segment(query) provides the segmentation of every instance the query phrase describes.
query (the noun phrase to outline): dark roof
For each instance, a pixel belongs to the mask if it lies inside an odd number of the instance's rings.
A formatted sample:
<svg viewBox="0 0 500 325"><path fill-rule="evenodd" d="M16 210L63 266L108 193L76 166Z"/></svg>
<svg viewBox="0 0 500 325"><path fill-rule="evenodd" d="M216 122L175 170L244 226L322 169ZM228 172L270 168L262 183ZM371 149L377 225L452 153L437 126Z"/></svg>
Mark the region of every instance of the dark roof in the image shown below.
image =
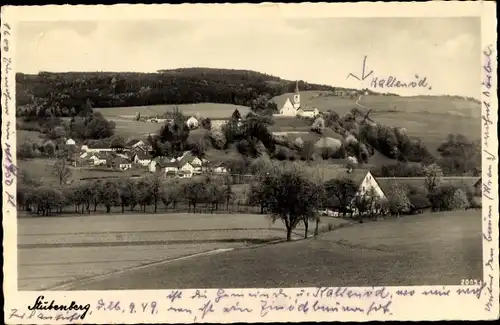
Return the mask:
<svg viewBox="0 0 500 325"><path fill-rule="evenodd" d="M142 151L136 151L138 152L134 152L133 157L137 156L140 160L149 159L151 158L151 155L149 153Z"/></svg>
<svg viewBox="0 0 500 325"><path fill-rule="evenodd" d="M348 172L348 169L344 167L334 167L332 168L324 168L321 175L323 181L327 181L331 179L341 179L345 178L349 179L353 181L356 186L360 185L363 180L369 171L370 170L364 169L354 169L350 172Z"/></svg>
<svg viewBox="0 0 500 325"><path fill-rule="evenodd" d="M111 157L111 155L106 152L93 152L95 153L90 153L89 158L93 156L95 156L100 159L107 159Z"/></svg>
<svg viewBox="0 0 500 325"><path fill-rule="evenodd" d="M129 164L130 162L129 160L122 157L116 157L116 160L115 158L114 163L118 165L121 164Z"/></svg>
<svg viewBox="0 0 500 325"><path fill-rule="evenodd" d="M126 143L127 146L132 146L140 142L141 141L143 140L133 139Z"/></svg>
<svg viewBox="0 0 500 325"><path fill-rule="evenodd" d="M376 177L376 180L383 192L387 194L393 184L398 183L405 184L408 186L416 188L425 188L425 177ZM443 177L441 184L444 185L453 185L455 186L472 188L477 183L478 177Z"/></svg>
<svg viewBox="0 0 500 325"><path fill-rule="evenodd" d="M110 146L108 145L106 145L98 143L96 144L87 144L87 147L93 149L110 149Z"/></svg>
<svg viewBox="0 0 500 325"><path fill-rule="evenodd" d="M162 167L174 167L178 168L178 162L171 162L169 161L164 163L163 162Z"/></svg>

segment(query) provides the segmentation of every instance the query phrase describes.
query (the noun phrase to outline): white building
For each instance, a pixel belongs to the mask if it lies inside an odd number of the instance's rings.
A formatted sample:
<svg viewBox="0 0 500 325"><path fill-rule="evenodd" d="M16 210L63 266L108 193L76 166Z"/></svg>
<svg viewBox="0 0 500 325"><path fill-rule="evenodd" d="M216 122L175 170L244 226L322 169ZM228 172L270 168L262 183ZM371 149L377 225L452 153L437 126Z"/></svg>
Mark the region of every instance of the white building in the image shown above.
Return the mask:
<svg viewBox="0 0 500 325"><path fill-rule="evenodd" d="M138 152L133 154L133 159L132 159L134 163L144 166L148 166L151 162L151 156L148 154L141 151Z"/></svg>
<svg viewBox="0 0 500 325"><path fill-rule="evenodd" d="M198 128L199 127L199 123L198 119L197 119L193 116L191 116L188 120L187 118L186 124L189 128L194 129Z"/></svg>
<svg viewBox="0 0 500 325"><path fill-rule="evenodd" d="M308 117L313 118L319 115L319 110L316 108L311 109L305 108L299 108L296 115L302 117Z"/></svg>
<svg viewBox="0 0 500 325"><path fill-rule="evenodd" d="M92 160L94 166L106 165L107 163L107 157L99 155L100 154L94 153L88 159Z"/></svg>
<svg viewBox="0 0 500 325"><path fill-rule="evenodd" d="M72 139L70 138L66 140L65 143L67 145L76 145L76 142Z"/></svg>

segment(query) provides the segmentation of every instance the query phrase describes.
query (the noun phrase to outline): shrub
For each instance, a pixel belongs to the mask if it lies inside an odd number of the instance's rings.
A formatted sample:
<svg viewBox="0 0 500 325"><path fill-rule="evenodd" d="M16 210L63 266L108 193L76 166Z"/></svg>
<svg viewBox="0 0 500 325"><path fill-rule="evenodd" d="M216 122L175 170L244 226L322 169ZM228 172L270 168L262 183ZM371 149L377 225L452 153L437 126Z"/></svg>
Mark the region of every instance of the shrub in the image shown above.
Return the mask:
<svg viewBox="0 0 500 325"><path fill-rule="evenodd" d="M463 189L458 189L454 192L451 202L452 200L451 208L454 209L463 209L468 208L470 204L466 193Z"/></svg>

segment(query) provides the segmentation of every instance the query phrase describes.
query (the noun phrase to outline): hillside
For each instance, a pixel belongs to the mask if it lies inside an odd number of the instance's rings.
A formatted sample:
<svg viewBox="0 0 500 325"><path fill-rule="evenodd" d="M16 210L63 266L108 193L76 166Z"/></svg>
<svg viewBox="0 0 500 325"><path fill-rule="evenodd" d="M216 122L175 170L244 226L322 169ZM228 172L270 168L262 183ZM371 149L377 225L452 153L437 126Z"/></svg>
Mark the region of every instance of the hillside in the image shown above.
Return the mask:
<svg viewBox="0 0 500 325"><path fill-rule="evenodd" d="M295 89L295 82L252 71L242 70L197 68L164 70L157 73L103 72L79 72L57 73L42 72L36 75L29 75L20 73L16 74L16 101L19 115L28 114L35 98L48 106L52 107L51 115L62 116L73 116L88 108L88 104L98 108L160 105L171 104L189 104L205 102L250 106L251 101L262 95L273 97ZM334 90L331 86L311 84L300 81L300 89L309 90Z"/></svg>
<svg viewBox="0 0 500 325"><path fill-rule="evenodd" d="M372 109L369 116L376 122L380 124L395 127L404 127L410 136L421 138L432 152L446 139L447 135L458 131L472 140L478 140L481 135L481 105L474 101L457 97L437 96L402 97L398 96L333 96L330 92L314 91L303 91L301 95L301 102L303 106L315 107L322 111L332 110L343 116L354 108L366 113ZM272 99L281 108L287 97L291 97L294 93L285 93ZM287 127L285 123L280 123L279 131L297 131L296 127Z"/></svg>

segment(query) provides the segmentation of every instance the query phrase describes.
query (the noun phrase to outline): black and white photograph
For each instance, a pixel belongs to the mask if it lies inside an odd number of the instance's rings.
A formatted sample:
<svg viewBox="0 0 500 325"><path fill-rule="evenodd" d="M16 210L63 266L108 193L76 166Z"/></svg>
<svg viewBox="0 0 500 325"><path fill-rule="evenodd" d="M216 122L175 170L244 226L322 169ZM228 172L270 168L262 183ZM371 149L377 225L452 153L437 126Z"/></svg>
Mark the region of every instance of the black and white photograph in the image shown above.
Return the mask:
<svg viewBox="0 0 500 325"><path fill-rule="evenodd" d="M469 286L485 293L489 283L484 276L485 268L494 268L484 260L484 203L497 197L496 175L486 181L484 159L495 160L498 146L493 132L489 137L491 151L485 150L485 128L495 128L496 108L484 114L485 68L496 56L496 46L483 47L481 16L425 17L284 17L270 15L249 19L150 18L122 19L79 19L75 17L15 22L10 43L14 44L11 116L15 115L15 147L8 149L15 154L16 189L10 195L17 226L17 291L42 291L48 300L51 291L284 288L326 287Z"/></svg>

